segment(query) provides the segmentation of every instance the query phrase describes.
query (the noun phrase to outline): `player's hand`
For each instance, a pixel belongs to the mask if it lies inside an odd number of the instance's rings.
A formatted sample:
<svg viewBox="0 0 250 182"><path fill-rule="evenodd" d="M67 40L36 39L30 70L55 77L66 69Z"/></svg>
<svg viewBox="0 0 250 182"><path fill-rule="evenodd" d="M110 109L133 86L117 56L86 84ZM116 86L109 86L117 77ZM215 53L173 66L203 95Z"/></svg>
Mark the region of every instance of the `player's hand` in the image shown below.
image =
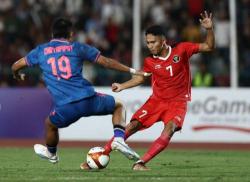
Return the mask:
<svg viewBox="0 0 250 182"><path fill-rule="evenodd" d="M205 28L206 29L212 29L213 27L212 17L212 13L209 13L208 15L207 11L203 11L205 12L200 14L201 16L201 18L199 20L201 24L201 26Z"/></svg>
<svg viewBox="0 0 250 182"><path fill-rule="evenodd" d="M112 91L115 92L119 92L123 90L121 84L117 83L113 83L112 86Z"/></svg>
<svg viewBox="0 0 250 182"><path fill-rule="evenodd" d="M26 80L25 79L25 74L23 73L18 73L20 72L16 73L13 73L13 78L19 81L21 80L22 81Z"/></svg>
<svg viewBox="0 0 250 182"><path fill-rule="evenodd" d="M143 71L137 70L133 68L130 68L130 73L134 75L138 75L147 77L152 75L150 74L152 73L148 73Z"/></svg>
<svg viewBox="0 0 250 182"><path fill-rule="evenodd" d="M133 74L135 75L139 75L143 76L148 77L152 75L153 74L149 73L143 71L135 70L137 71Z"/></svg>

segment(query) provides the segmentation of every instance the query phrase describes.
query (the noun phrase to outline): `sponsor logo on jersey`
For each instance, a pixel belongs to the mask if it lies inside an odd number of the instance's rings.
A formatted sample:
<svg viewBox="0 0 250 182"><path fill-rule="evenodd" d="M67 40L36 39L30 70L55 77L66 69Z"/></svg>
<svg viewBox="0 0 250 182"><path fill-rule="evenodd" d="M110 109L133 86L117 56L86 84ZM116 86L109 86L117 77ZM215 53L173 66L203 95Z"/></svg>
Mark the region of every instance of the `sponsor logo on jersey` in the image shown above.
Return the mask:
<svg viewBox="0 0 250 182"><path fill-rule="evenodd" d="M161 67L161 65L157 65L159 64L155 65L154 69L155 68L156 69L160 69Z"/></svg>
<svg viewBox="0 0 250 182"><path fill-rule="evenodd" d="M174 118L180 122L181 121L181 117L179 116L175 116Z"/></svg>
<svg viewBox="0 0 250 182"><path fill-rule="evenodd" d="M180 56L176 55L173 56L173 61L174 63L178 63L180 60Z"/></svg>

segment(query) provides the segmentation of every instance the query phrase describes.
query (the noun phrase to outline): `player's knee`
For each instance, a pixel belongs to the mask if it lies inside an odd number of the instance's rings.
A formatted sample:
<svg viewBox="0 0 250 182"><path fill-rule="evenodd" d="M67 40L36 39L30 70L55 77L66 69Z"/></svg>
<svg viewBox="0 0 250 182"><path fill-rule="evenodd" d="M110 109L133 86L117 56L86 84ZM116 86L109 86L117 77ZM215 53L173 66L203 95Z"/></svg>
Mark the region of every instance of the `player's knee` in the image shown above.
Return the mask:
<svg viewBox="0 0 250 182"><path fill-rule="evenodd" d="M125 108L125 104L124 103L121 99L117 98L115 98L115 107L118 108Z"/></svg>
<svg viewBox="0 0 250 182"><path fill-rule="evenodd" d="M175 132L177 127L175 123L173 121L169 121L171 122L168 122L165 126L164 130L167 135L171 137Z"/></svg>
<svg viewBox="0 0 250 182"><path fill-rule="evenodd" d="M141 123L136 120L131 121L128 125L127 124L126 131L128 131L129 133L133 133L137 131L141 128Z"/></svg>
<svg viewBox="0 0 250 182"><path fill-rule="evenodd" d="M52 123L48 117L45 121L45 124L48 129L57 129L57 127L53 124Z"/></svg>

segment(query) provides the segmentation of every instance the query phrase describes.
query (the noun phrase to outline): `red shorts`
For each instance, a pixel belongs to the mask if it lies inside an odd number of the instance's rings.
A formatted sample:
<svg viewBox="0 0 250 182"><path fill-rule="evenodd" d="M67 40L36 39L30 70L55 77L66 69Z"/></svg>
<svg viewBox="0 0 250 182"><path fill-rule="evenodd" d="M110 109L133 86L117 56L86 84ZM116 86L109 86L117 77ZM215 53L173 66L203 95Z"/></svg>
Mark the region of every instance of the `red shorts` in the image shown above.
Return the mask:
<svg viewBox="0 0 250 182"><path fill-rule="evenodd" d="M149 98L143 106L132 116L131 121L133 120L137 120L142 124L144 128L147 128L151 126L155 123L161 121L165 123L163 124L167 124L169 121L173 121L176 124L179 129L181 129L183 124L184 120L187 110L187 101L161 101L151 98Z"/></svg>

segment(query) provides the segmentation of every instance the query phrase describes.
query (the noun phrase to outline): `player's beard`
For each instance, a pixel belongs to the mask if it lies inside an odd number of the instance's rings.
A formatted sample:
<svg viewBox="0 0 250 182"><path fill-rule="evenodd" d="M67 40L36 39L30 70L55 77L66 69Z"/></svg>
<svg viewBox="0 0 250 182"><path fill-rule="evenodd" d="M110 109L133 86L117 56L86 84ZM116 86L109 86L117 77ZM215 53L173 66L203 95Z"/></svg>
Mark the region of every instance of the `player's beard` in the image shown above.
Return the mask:
<svg viewBox="0 0 250 182"><path fill-rule="evenodd" d="M165 47L165 44L163 43L159 51L155 54L152 55L156 56L160 56L161 58L162 54L162 53Z"/></svg>

